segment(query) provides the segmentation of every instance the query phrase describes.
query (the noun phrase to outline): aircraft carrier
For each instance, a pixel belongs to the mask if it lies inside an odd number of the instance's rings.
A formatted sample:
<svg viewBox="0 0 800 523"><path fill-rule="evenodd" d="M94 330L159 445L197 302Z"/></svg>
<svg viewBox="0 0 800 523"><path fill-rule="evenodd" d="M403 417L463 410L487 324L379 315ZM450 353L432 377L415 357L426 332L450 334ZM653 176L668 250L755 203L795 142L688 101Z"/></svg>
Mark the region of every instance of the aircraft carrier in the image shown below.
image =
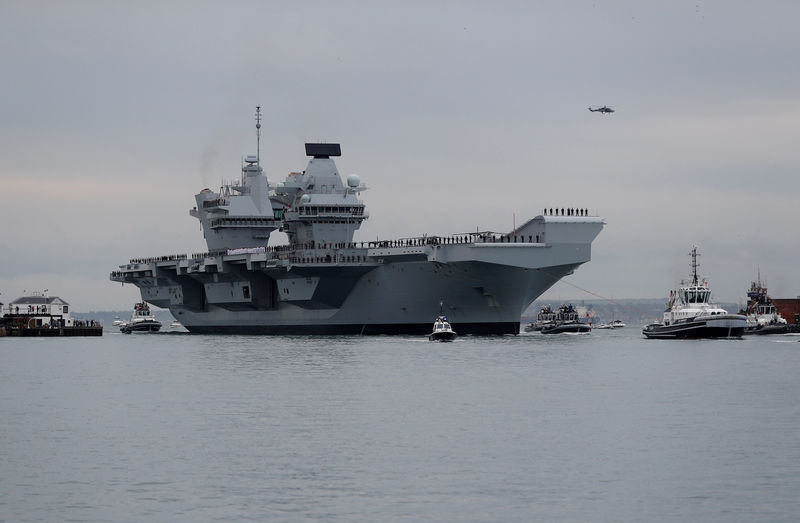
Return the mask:
<svg viewBox="0 0 800 523"><path fill-rule="evenodd" d="M262 169L260 159L260 107L256 113L257 155L244 158L240 179L223 184L218 193L206 188L195 196L196 205L189 213L200 221L209 251L205 253L132 259L109 275L112 281L137 285L145 302L168 309L191 333L283 334L426 334L442 309L458 334L519 334L521 313L543 292L591 258L591 243L605 225L603 220L584 209L548 209L513 230L504 232L481 231L445 236L427 236L375 241L354 241L354 235L368 215L360 195L366 188L357 175L350 175L343 181L332 158L342 156L339 143L305 143L308 165L304 171L289 173L284 182L270 185ZM277 230L286 233L289 244L269 246L270 233Z"/></svg>

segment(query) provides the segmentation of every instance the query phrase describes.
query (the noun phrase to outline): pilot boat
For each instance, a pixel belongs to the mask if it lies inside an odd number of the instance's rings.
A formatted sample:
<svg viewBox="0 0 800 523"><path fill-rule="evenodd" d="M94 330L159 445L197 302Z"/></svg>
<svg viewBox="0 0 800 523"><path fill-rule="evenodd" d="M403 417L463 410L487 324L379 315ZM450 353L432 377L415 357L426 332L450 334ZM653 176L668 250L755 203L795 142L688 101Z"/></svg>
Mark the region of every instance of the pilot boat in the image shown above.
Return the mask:
<svg viewBox="0 0 800 523"><path fill-rule="evenodd" d="M747 324L746 317L740 314L732 314L711 302L711 293L707 279L699 280L697 273L697 248L693 247L691 254L691 262L692 276L690 280L684 280L677 291L671 291L662 322L651 323L642 330L643 335L648 338L720 338L741 337Z"/></svg>
<svg viewBox="0 0 800 523"><path fill-rule="evenodd" d="M145 302L135 303L133 312L130 321L120 327L120 332L128 334L137 333L158 332L163 324L153 316L151 314L148 304Z"/></svg>
<svg viewBox="0 0 800 523"><path fill-rule="evenodd" d="M428 337L430 341L440 341L445 342L452 341L456 338L457 334L452 328L446 316L440 315L435 320L432 331Z"/></svg>

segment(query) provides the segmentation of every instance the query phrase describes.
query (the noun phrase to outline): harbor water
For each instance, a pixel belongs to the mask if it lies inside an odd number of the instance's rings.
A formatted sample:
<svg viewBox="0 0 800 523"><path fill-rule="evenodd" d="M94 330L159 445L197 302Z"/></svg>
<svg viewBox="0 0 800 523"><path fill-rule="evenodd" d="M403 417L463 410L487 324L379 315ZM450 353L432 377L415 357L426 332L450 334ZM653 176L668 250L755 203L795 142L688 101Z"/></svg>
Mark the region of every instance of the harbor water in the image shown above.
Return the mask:
<svg viewBox="0 0 800 523"><path fill-rule="evenodd" d="M770 336L728 340L675 341L642 339L641 328L629 327L582 335L462 337L451 343L431 343L424 337L308 337L204 336L175 333L121 335L108 328L102 338L0 339L0 521L310 521L797 521L800 505L800 336Z"/></svg>

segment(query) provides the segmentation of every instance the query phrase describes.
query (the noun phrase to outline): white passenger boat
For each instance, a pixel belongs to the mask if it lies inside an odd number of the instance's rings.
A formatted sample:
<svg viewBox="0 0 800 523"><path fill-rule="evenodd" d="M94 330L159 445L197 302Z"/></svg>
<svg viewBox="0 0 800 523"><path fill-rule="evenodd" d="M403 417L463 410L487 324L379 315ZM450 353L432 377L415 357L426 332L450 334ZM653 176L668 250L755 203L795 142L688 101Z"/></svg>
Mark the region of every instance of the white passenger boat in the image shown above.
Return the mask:
<svg viewBox="0 0 800 523"><path fill-rule="evenodd" d="M147 333L158 332L163 324L153 316L146 302L140 302L135 304L131 320L120 327L120 332L128 334L135 333Z"/></svg>

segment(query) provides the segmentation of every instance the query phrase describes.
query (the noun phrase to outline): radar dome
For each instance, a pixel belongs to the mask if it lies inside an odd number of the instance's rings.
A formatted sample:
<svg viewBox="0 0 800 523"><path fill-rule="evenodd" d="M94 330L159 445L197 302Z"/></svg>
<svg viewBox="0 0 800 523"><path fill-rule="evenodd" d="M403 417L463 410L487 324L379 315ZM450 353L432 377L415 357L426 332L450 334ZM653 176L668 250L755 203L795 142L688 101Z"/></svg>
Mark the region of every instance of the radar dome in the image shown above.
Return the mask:
<svg viewBox="0 0 800 523"><path fill-rule="evenodd" d="M352 174L347 177L347 185L352 188L355 188L359 186L360 182L360 177L356 174Z"/></svg>
<svg viewBox="0 0 800 523"><path fill-rule="evenodd" d="M306 203L310 202L311 198L312 197L308 194L304 194L303 196L302 194L301 200L300 198L301 203Z"/></svg>

